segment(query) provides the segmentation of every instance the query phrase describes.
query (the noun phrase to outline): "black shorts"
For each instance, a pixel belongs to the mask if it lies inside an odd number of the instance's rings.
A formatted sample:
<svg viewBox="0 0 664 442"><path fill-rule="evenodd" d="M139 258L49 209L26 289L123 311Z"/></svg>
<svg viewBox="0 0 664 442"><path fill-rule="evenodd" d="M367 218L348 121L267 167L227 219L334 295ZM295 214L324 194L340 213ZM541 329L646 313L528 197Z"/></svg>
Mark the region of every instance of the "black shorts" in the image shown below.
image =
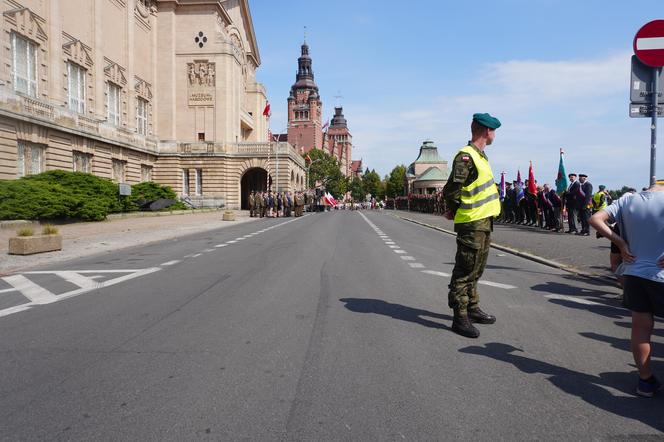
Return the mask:
<svg viewBox="0 0 664 442"><path fill-rule="evenodd" d="M610 253L615 254L619 254L621 253L619 248L612 242L610 242ZM618 235L620 235L620 231L617 223L610 229Z"/></svg>
<svg viewBox="0 0 664 442"><path fill-rule="evenodd" d="M625 275L623 285L623 306L633 311L643 313L651 313L656 316L664 317L664 283L654 281L630 275Z"/></svg>

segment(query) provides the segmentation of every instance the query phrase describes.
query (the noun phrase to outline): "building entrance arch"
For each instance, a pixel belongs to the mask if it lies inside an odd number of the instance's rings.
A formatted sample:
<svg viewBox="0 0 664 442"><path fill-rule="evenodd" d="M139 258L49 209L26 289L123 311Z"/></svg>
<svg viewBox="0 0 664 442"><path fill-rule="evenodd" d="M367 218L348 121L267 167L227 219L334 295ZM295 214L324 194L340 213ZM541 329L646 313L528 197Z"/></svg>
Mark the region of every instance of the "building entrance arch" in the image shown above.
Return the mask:
<svg viewBox="0 0 664 442"><path fill-rule="evenodd" d="M241 210L249 210L248 202L248 198L251 191L262 192L267 190L268 173L265 169L258 167L254 167L246 170L241 179Z"/></svg>

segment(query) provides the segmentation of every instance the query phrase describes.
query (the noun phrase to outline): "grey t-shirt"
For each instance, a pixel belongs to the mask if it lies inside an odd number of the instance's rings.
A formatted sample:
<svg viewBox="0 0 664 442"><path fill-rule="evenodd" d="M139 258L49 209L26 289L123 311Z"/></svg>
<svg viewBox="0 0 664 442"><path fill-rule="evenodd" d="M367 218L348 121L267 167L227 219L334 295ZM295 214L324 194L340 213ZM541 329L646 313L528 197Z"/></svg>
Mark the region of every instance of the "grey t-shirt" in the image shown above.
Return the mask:
<svg viewBox="0 0 664 442"><path fill-rule="evenodd" d="M664 269L657 265L658 259L664 256L664 191L651 192L647 191L641 193L625 195L606 208L611 220L618 222L621 234L628 244L630 251L636 258L635 262L631 264L624 263L624 270L622 274L635 276L664 283Z"/></svg>

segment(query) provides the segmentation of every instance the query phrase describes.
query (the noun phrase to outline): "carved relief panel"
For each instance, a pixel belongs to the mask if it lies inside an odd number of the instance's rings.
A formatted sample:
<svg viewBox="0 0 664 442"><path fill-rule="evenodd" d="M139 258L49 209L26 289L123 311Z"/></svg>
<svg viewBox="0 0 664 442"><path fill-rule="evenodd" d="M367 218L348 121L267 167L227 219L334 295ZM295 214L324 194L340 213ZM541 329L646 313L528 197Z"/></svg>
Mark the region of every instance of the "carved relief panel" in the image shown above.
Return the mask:
<svg viewBox="0 0 664 442"><path fill-rule="evenodd" d="M187 64L188 98L188 104L191 106L214 106L215 102L216 70L215 64L206 60L197 60Z"/></svg>

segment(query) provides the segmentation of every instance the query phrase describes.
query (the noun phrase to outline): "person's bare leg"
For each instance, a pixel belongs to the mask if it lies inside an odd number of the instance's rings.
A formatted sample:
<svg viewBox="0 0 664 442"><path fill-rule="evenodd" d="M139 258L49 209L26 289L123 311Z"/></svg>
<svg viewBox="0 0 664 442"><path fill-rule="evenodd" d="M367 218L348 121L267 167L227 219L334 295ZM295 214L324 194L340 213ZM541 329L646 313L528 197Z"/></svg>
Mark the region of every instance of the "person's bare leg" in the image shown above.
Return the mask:
<svg viewBox="0 0 664 442"><path fill-rule="evenodd" d="M651 339L654 323L652 314L648 313L632 312L631 350L641 379L648 379L652 376L652 372L650 368L651 348Z"/></svg>

